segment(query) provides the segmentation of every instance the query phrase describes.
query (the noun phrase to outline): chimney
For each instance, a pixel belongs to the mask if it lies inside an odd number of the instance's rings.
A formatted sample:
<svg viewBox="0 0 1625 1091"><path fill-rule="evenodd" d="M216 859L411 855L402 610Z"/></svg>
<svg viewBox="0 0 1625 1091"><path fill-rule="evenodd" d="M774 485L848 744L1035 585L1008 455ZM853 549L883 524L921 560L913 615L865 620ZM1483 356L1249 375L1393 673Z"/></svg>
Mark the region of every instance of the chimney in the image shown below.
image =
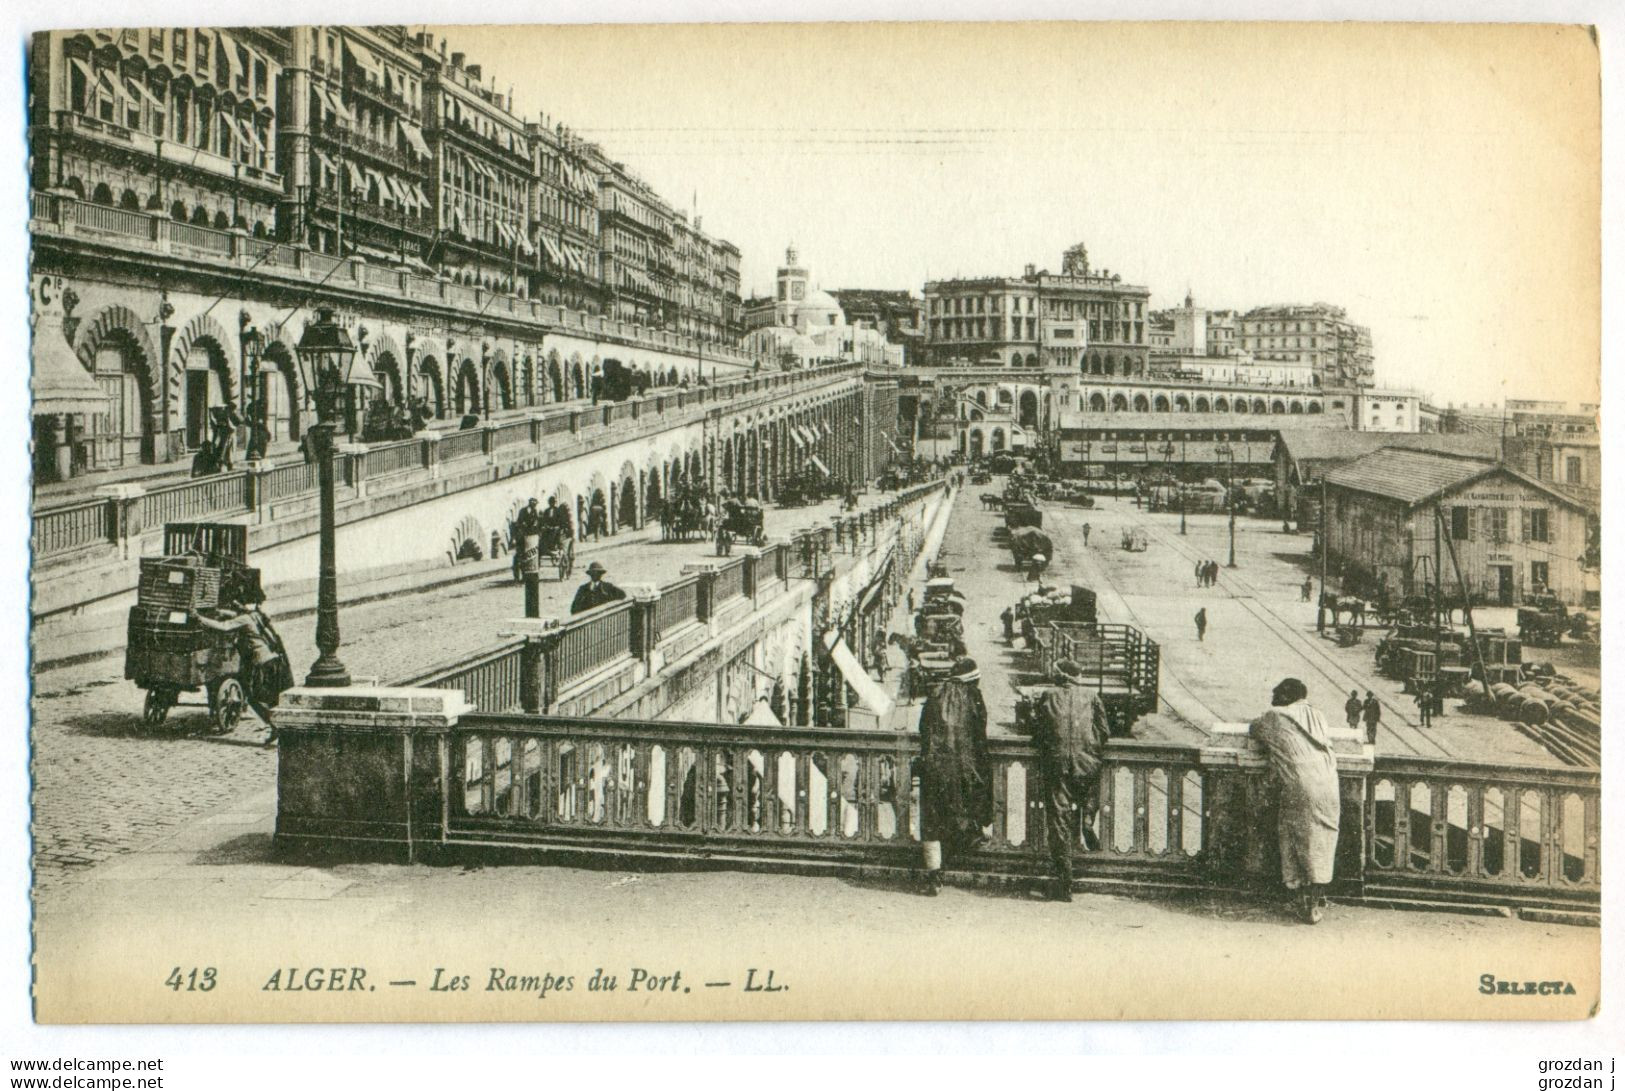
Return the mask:
<svg viewBox="0 0 1625 1091"><path fill-rule="evenodd" d="M1035 276L1036 270L1036 266L1030 262L1024 269L1024 275L1029 278Z"/></svg>
<svg viewBox="0 0 1625 1091"><path fill-rule="evenodd" d="M465 54L461 52L452 52L450 56L451 65L454 70L461 70L465 59Z"/></svg>
<svg viewBox="0 0 1625 1091"><path fill-rule="evenodd" d="M482 70L480 65L473 64L465 65L465 70L470 79L476 83L481 80L481 74Z"/></svg>

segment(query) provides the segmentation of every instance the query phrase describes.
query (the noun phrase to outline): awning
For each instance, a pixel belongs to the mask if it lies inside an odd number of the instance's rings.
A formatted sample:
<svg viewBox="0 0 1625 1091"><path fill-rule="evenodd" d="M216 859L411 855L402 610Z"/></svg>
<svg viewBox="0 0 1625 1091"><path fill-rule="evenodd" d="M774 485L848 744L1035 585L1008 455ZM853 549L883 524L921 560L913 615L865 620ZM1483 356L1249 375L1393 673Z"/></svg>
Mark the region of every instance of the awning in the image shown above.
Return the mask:
<svg viewBox="0 0 1625 1091"><path fill-rule="evenodd" d="M815 455L808 455L808 461L819 469L823 473L827 476L833 476L826 465Z"/></svg>
<svg viewBox="0 0 1625 1091"><path fill-rule="evenodd" d="M315 156L321 163L325 169L337 175L339 171L338 165L336 161L325 153L318 149L313 149Z"/></svg>
<svg viewBox="0 0 1625 1091"><path fill-rule="evenodd" d="M742 722L747 725L770 727L783 727L782 723L771 709L768 696L759 697L750 715Z"/></svg>
<svg viewBox="0 0 1625 1091"><path fill-rule="evenodd" d="M893 709L893 702L885 690L868 675L846 644L832 629L823 635L825 645L845 680L857 693L861 707L878 715L886 715Z"/></svg>
<svg viewBox="0 0 1625 1091"><path fill-rule="evenodd" d="M240 60L237 55L235 43L226 38L223 34L217 31L215 35L218 49L226 59L231 72L232 84L245 79L245 74Z"/></svg>
<svg viewBox="0 0 1625 1091"><path fill-rule="evenodd" d="M417 125L408 121L402 120L400 124L402 132L408 144L421 156L425 158L431 158L432 154L425 140L421 130Z"/></svg>
<svg viewBox="0 0 1625 1091"><path fill-rule="evenodd" d="M161 110L165 109L165 105L145 84L143 80L127 77L125 81L127 86L135 93L134 97L143 98L155 109Z"/></svg>
<svg viewBox="0 0 1625 1091"><path fill-rule="evenodd" d="M316 89L318 94L327 105L328 109L334 113L339 120L348 123L353 123L354 116L336 95L326 87L318 85Z"/></svg>
<svg viewBox="0 0 1625 1091"><path fill-rule="evenodd" d="M432 207L432 203L424 190L417 183L410 183L409 187L419 203L420 207L427 209Z"/></svg>
<svg viewBox="0 0 1625 1091"><path fill-rule="evenodd" d="M365 190L366 186L365 177L360 167L352 162L346 161L345 164L352 190L357 189Z"/></svg>
<svg viewBox="0 0 1625 1091"><path fill-rule="evenodd" d="M789 433L790 437L798 447L805 447L807 444L799 426L792 426Z"/></svg>
<svg viewBox="0 0 1625 1091"><path fill-rule="evenodd" d="M514 233L507 224L497 220L494 225L499 235L504 242L511 246L517 245Z"/></svg>
<svg viewBox="0 0 1625 1091"><path fill-rule="evenodd" d="M461 208L457 206L453 206L450 210L453 230L467 238L468 233L465 219Z"/></svg>
<svg viewBox="0 0 1625 1091"><path fill-rule="evenodd" d="M251 148L259 147L259 141L252 128L248 123L239 118L231 117L230 121L245 145Z"/></svg>
<svg viewBox="0 0 1625 1091"><path fill-rule="evenodd" d="M388 175L385 180L398 203L405 208L410 208L415 204L415 200L407 186L396 178Z"/></svg>
<svg viewBox="0 0 1625 1091"><path fill-rule="evenodd" d="M59 319L49 320L42 319L34 333L31 384L33 416L108 413L110 409L110 400L68 346L63 336Z"/></svg>
<svg viewBox="0 0 1625 1091"><path fill-rule="evenodd" d="M518 229L510 229L513 235L521 253L528 255L534 255L536 251L524 232Z"/></svg>
<svg viewBox="0 0 1625 1091"><path fill-rule="evenodd" d="M79 71L86 82L87 88L94 85L98 82L98 78L89 65L79 58L70 56L68 60L73 67Z"/></svg>
<svg viewBox="0 0 1625 1091"><path fill-rule="evenodd" d="M356 65L374 79L382 83L383 64L376 55L367 47L358 43L346 40L344 44L345 51Z"/></svg>
<svg viewBox="0 0 1625 1091"><path fill-rule="evenodd" d="M544 252L552 263L557 266L562 267L566 266L566 259L564 254L554 242L546 234L540 234L538 238L542 245Z"/></svg>

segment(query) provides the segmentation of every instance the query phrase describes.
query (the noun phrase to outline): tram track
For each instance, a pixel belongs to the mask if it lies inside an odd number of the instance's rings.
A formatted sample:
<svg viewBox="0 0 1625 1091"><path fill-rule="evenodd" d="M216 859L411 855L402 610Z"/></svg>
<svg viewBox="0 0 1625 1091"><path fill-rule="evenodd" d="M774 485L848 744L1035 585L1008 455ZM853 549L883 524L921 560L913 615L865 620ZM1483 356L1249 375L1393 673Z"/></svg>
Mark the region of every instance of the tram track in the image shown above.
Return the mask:
<svg viewBox="0 0 1625 1091"><path fill-rule="evenodd" d="M1307 641L1294 626L1261 600L1256 585L1227 568L1220 591L1239 604L1262 624L1264 628L1332 681L1342 680L1350 688L1378 692L1370 681L1356 674L1312 641ZM1379 696L1378 701L1386 711L1383 725L1393 739L1417 756L1453 756L1447 748L1421 731L1407 711L1385 696ZM1132 524L1143 529L1175 553L1193 562L1203 559L1193 550L1156 524L1124 513ZM1236 594L1234 588L1246 589L1247 595Z"/></svg>

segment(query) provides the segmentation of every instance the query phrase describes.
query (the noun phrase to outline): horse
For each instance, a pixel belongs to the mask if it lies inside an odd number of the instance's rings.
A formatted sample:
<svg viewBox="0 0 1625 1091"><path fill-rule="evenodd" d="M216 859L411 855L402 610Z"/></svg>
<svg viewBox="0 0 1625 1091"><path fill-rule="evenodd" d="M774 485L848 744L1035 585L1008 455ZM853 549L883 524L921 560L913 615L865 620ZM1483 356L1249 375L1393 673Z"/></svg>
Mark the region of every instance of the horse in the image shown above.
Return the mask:
<svg viewBox="0 0 1625 1091"><path fill-rule="evenodd" d="M997 494L983 493L980 498L984 510L990 511L995 510L1000 510L1004 507L1005 501L1003 497Z"/></svg>

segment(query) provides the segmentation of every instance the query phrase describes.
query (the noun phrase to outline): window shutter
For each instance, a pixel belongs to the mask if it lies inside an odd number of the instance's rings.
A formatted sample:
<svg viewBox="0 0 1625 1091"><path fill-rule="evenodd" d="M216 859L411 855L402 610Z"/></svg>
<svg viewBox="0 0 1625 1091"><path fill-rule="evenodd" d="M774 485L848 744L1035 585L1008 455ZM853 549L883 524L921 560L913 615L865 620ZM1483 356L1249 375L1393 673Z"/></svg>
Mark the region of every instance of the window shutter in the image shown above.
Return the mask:
<svg viewBox="0 0 1625 1091"><path fill-rule="evenodd" d="M1476 521L1477 513L1476 509L1470 507L1466 508L1467 513L1466 524L1466 541L1472 541L1474 537L1474 525Z"/></svg>
<svg viewBox="0 0 1625 1091"><path fill-rule="evenodd" d="M1529 542L1531 535L1531 513L1530 509L1524 508L1519 508L1520 520L1520 540L1524 542Z"/></svg>

